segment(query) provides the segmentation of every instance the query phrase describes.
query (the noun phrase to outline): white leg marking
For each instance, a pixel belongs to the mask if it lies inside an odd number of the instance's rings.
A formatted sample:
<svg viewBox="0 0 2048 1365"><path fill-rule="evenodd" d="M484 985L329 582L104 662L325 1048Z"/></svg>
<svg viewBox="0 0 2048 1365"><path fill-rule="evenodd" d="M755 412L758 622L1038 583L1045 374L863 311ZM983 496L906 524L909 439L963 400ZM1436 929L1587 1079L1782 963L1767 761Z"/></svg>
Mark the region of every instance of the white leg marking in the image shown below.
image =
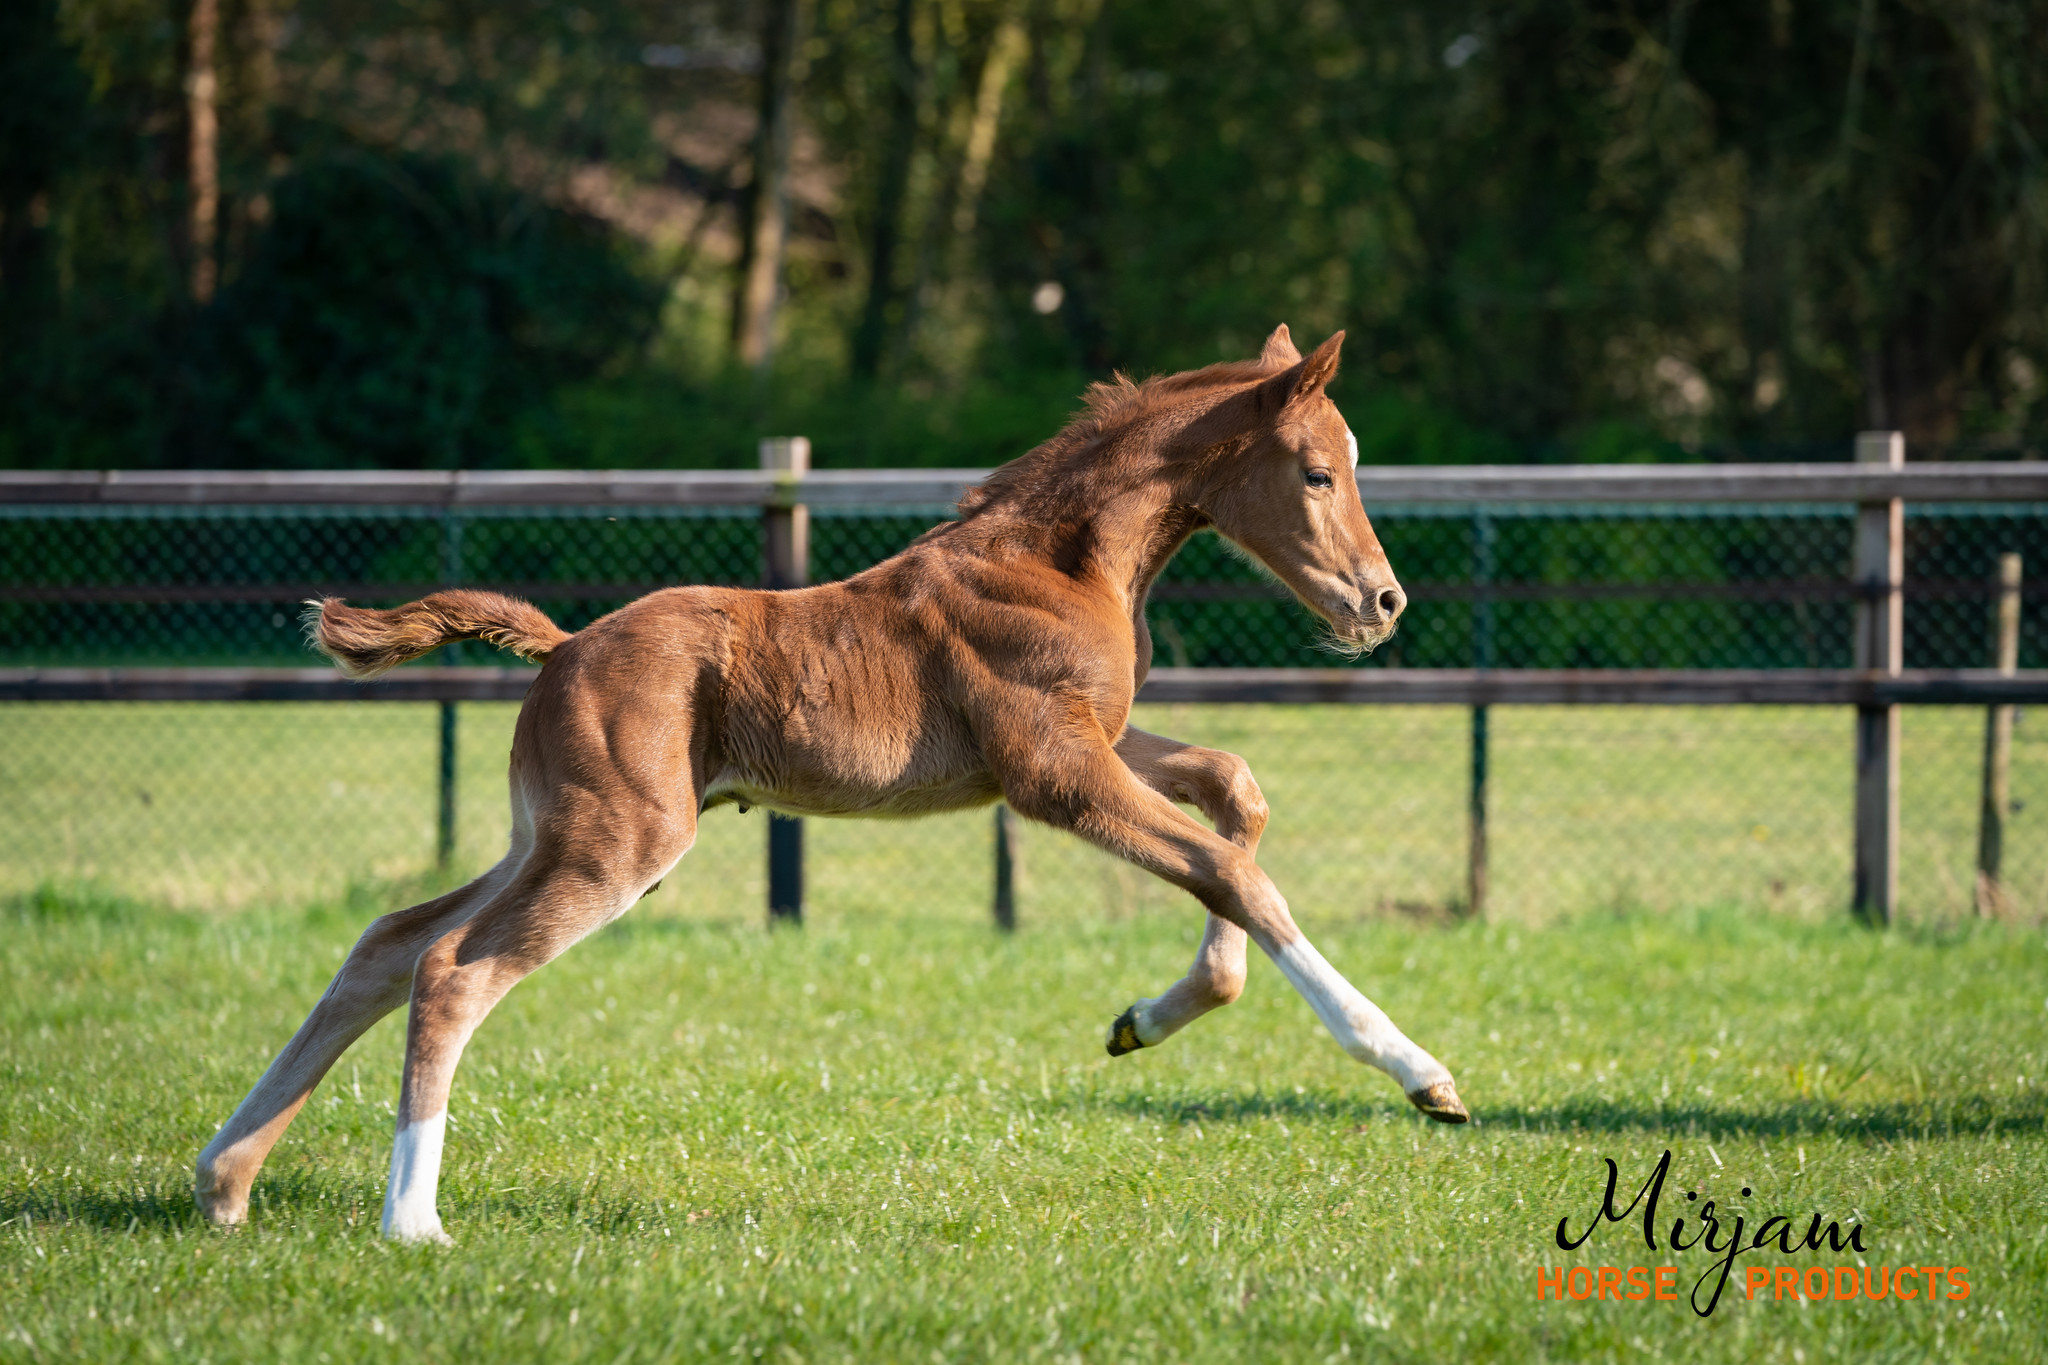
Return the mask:
<svg viewBox="0 0 2048 1365"><path fill-rule="evenodd" d="M1138 1000L1132 1007L1133 1025L1139 1039L1146 1047L1156 1046L1178 1029L1166 1027L1154 1020L1153 1013L1158 1003L1156 997Z"/></svg>
<svg viewBox="0 0 2048 1365"><path fill-rule="evenodd" d="M396 1135L382 1223L383 1235L402 1242L433 1242L446 1245L451 1241L443 1231L436 1208L438 1177L442 1157L446 1113L402 1125Z"/></svg>
<svg viewBox="0 0 2048 1365"><path fill-rule="evenodd" d="M1269 953L1275 964L1310 1005L1341 1046L1355 1058L1390 1074L1409 1094L1452 1079L1445 1067L1403 1034L1388 1016L1340 975L1304 936Z"/></svg>

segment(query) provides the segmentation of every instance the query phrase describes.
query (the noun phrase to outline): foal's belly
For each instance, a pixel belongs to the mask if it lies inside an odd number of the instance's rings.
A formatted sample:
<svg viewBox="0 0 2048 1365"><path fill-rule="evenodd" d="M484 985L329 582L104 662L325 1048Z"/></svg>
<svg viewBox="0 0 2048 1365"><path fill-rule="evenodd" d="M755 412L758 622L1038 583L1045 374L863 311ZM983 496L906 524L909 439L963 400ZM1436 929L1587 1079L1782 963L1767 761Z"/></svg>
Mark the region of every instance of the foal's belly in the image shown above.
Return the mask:
<svg viewBox="0 0 2048 1365"><path fill-rule="evenodd" d="M772 783L733 776L716 779L707 790L704 807L733 804L749 807L760 806L789 815L873 818L906 818L985 806L999 799L1002 793L992 774L985 772L925 783L877 788L839 783L823 784L797 781Z"/></svg>

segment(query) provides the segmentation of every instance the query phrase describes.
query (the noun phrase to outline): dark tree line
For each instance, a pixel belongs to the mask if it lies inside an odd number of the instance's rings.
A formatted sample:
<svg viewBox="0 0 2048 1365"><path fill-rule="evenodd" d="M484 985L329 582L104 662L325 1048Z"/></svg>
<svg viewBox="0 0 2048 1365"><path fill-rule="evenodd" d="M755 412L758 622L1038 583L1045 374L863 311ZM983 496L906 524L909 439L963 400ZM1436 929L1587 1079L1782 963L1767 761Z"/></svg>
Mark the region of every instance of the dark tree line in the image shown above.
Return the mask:
<svg viewBox="0 0 2048 1365"><path fill-rule="evenodd" d="M1704 452L1837 454L1857 427L1903 426L1926 453L2040 449L2048 423L2048 4L2025 0L1730 0L1726 3L1511 0L1493 5L1321 0L716 0L692 6L526 0L19 0L0 14L0 455L15 465L735 462L767 427L813 430L826 460L965 463L1001 459L1046 433L1083 379L1115 366L1150 372L1247 353L1274 322L1351 333L1340 395L1374 458L1653 458Z"/></svg>

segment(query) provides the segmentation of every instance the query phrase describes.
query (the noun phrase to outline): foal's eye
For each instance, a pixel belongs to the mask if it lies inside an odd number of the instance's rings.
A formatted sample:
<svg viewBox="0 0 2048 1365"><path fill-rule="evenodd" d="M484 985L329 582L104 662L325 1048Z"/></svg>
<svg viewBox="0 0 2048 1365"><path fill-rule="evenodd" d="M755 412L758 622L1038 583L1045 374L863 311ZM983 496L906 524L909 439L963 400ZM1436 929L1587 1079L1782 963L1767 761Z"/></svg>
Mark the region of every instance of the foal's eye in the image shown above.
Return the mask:
<svg viewBox="0 0 2048 1365"><path fill-rule="evenodd" d="M1334 485L1330 472L1320 469L1310 469L1305 472L1304 477L1307 485L1313 488L1328 488Z"/></svg>

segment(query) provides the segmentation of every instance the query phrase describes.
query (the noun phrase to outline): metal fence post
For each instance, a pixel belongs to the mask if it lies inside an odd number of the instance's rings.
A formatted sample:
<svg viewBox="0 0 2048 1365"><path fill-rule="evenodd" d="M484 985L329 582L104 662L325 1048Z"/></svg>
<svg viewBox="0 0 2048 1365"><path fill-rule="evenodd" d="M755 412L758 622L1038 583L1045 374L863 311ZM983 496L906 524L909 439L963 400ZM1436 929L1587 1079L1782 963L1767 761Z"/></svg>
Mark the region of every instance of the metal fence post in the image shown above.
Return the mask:
<svg viewBox="0 0 2048 1365"><path fill-rule="evenodd" d="M457 770L457 703L445 700L439 703L439 749L436 866L445 870L451 863L455 847L457 816L456 794Z"/></svg>
<svg viewBox="0 0 2048 1365"><path fill-rule="evenodd" d="M1014 882L1015 871L1014 818L1008 804L998 803L994 810L994 879L993 912L996 925L1003 932L1015 931L1016 923Z"/></svg>
<svg viewBox="0 0 2048 1365"><path fill-rule="evenodd" d="M1487 894L1488 870L1487 823L1488 741L1488 706L1476 705L1471 710L1470 742L1471 746L1470 785L1468 807L1468 916L1483 916Z"/></svg>
<svg viewBox="0 0 2048 1365"><path fill-rule="evenodd" d="M764 508L763 585L771 591L804 587L808 578L808 507L778 496ZM770 812L768 822L769 923L801 924L803 901L803 828L801 819ZM764 438L758 447L761 469L791 475L804 475L810 468L810 443L806 437Z"/></svg>
<svg viewBox="0 0 2048 1365"><path fill-rule="evenodd" d="M2000 881L2004 827L2010 808L2009 767L2015 708L2009 705L1987 707L1975 902L1980 917L1998 917L2006 910L2006 898ZM2000 554L1995 581L1998 589L1994 618L1993 644L1994 666L2003 677L2017 673L2023 558L2017 553Z"/></svg>
<svg viewBox="0 0 2048 1365"><path fill-rule="evenodd" d="M1485 913L1488 885L1488 707L1481 703L1470 710L1470 784L1468 798L1468 858L1467 915L1477 918ZM1493 602L1486 590L1494 578L1494 525L1491 517L1483 507L1473 513L1473 578L1475 584L1473 658L1474 669L1487 670L1493 666L1494 638Z"/></svg>
<svg viewBox="0 0 2048 1365"><path fill-rule="evenodd" d="M1900 716L1897 705L1858 706L1856 726L1855 839L1852 912L1874 926L1889 925L1896 909L1898 875ZM1896 676L1902 671L1903 621L1903 501L1894 499L1859 504L1855 534L1854 579L1860 594L1855 608L1854 667L1868 674ZM1857 464L1902 468L1905 462L1904 436L1897 431L1859 432L1855 450Z"/></svg>
<svg viewBox="0 0 2048 1365"><path fill-rule="evenodd" d="M439 703L437 791L436 867L445 870L453 859L457 822L457 795L456 790L458 759L457 702L444 700ZM440 579L443 586L456 586L462 581L463 568L462 557L464 523L460 517L446 514L442 520ZM464 646L457 643L445 647L450 661L461 661Z"/></svg>

